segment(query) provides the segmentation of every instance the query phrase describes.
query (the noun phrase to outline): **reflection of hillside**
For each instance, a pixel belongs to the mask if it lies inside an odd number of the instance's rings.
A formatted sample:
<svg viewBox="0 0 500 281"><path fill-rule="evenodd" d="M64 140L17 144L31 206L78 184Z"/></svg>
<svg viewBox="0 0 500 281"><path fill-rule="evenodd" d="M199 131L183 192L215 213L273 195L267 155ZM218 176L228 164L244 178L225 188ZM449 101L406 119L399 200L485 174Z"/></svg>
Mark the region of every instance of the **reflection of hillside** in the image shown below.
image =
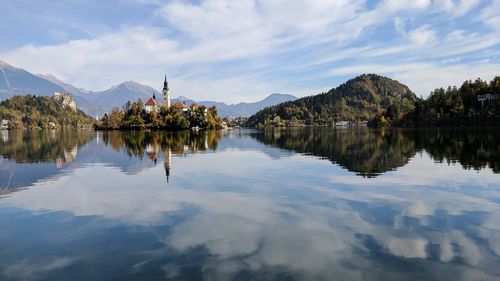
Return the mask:
<svg viewBox="0 0 500 281"><path fill-rule="evenodd" d="M372 177L405 165L417 152L422 150L427 151L436 161L459 162L466 169L472 168L477 169L489 167L496 173L500 172L500 133L492 130L472 131L451 129L447 130L430 129L424 130L378 130L358 129L336 130L329 128L299 128L295 129L268 129L252 135L256 139L265 144L328 159L337 164L364 177Z"/></svg>
<svg viewBox="0 0 500 281"><path fill-rule="evenodd" d="M422 130L415 133L415 137L418 137L418 147L426 150L431 156L435 160L439 162L460 163L464 169L473 169L477 170L488 167L495 173L500 173L500 131L493 129L480 129L476 130L466 129L438 129L434 130Z"/></svg>
<svg viewBox="0 0 500 281"><path fill-rule="evenodd" d="M405 137L402 131L391 130L383 131L376 131L364 129L350 130L333 130L330 128L306 128L302 129L288 129L284 130L276 129L266 130L261 134L252 135L258 140L266 144L296 151L300 153L310 154L318 157L325 158L347 169L365 177L372 177L387 171L393 170L406 164L411 157L415 154L415 142Z"/></svg>
<svg viewBox="0 0 500 281"><path fill-rule="evenodd" d="M18 163L31 163L54 162L60 167L65 163L73 163L76 159L77 152L78 148L90 141L94 137L90 134L77 134L71 131L57 131L43 132L33 131L29 132L17 131L9 131L0 141L0 155Z"/></svg>

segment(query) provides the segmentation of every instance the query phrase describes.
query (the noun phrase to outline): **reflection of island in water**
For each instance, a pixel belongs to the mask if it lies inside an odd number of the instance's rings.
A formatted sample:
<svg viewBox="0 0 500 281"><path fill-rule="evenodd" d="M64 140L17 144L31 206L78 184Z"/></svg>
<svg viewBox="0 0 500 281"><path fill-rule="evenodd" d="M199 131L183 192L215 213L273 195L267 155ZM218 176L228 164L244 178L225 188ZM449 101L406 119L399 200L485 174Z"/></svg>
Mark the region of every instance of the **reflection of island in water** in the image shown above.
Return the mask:
<svg viewBox="0 0 500 281"><path fill-rule="evenodd" d="M187 131L177 132L113 132L79 133L68 131L33 132L13 131L4 131L0 140L0 194L6 194L31 185L41 180L52 178L88 164L100 163L107 164L117 167L127 174L133 174L156 165L158 161L163 160L167 181L169 181L172 164L172 156L183 156L216 149L221 136L221 132L191 132Z"/></svg>
<svg viewBox="0 0 500 281"><path fill-rule="evenodd" d="M418 151L426 151L436 162L460 163L464 169L474 169L478 170L487 167L496 173L500 173L500 132L492 130L438 129L414 130L405 130L401 129L385 130L351 129L332 130L331 128L306 128L286 129L272 128L251 135L256 139L265 144L327 159L336 164L363 177L373 177L405 165Z"/></svg>
<svg viewBox="0 0 500 281"><path fill-rule="evenodd" d="M192 132L188 131L170 132L153 132L139 131L128 133L129 132L106 131L98 135L107 146L111 146L116 151L121 151L123 148L129 157L136 157L142 160L145 156L156 166L159 157L163 157L164 166L167 182L169 181L170 173L172 166L172 155L183 156L216 149L219 141L222 135L220 131L208 131Z"/></svg>

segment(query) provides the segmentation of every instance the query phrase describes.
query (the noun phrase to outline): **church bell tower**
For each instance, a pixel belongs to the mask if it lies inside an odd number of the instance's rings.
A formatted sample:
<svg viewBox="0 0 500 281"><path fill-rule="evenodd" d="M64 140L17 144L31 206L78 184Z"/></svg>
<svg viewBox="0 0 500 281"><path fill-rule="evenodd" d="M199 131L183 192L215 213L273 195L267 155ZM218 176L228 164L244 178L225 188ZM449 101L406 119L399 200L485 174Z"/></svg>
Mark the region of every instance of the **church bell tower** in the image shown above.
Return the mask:
<svg viewBox="0 0 500 281"><path fill-rule="evenodd" d="M164 86L162 91L163 95L163 103L168 109L170 106L170 98L168 84L166 75L165 74Z"/></svg>

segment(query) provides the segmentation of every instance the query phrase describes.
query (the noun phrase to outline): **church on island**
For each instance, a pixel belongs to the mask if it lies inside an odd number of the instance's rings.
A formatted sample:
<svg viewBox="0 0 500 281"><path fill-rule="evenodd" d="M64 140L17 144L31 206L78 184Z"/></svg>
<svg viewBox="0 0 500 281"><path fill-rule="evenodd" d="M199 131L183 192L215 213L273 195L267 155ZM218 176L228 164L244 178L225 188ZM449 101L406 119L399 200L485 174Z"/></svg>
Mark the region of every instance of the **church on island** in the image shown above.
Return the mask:
<svg viewBox="0 0 500 281"><path fill-rule="evenodd" d="M155 111L157 112L159 110L159 106L156 100L155 94L152 95L154 96L146 101L145 106L145 111L148 113ZM167 79L166 75L165 74L164 84L162 92L163 98L163 105L164 105L168 108L170 108L170 96Z"/></svg>

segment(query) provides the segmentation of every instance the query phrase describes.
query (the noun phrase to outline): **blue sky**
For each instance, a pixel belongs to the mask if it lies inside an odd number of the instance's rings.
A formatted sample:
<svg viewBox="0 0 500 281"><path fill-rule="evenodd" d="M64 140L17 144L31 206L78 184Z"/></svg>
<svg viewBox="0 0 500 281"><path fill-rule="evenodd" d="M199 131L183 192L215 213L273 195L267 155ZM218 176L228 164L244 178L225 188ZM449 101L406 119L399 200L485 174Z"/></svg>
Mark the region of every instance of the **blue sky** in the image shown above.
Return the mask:
<svg viewBox="0 0 500 281"><path fill-rule="evenodd" d="M315 94L330 89L355 76L364 73L378 73L398 80L407 85L418 95L427 96L435 87L459 84L467 79L491 79L500 72L500 0L343 0L331 1L309 0L240 0L236 1L212 0L183 1L131 0L99 1L95 0L41 1L0 1L0 59L35 73L52 74L69 83L91 90L101 90L126 80L134 80L161 90L163 74L167 73L173 95L183 95L199 100L211 99L229 102L254 101L274 92L288 93L300 96Z"/></svg>

